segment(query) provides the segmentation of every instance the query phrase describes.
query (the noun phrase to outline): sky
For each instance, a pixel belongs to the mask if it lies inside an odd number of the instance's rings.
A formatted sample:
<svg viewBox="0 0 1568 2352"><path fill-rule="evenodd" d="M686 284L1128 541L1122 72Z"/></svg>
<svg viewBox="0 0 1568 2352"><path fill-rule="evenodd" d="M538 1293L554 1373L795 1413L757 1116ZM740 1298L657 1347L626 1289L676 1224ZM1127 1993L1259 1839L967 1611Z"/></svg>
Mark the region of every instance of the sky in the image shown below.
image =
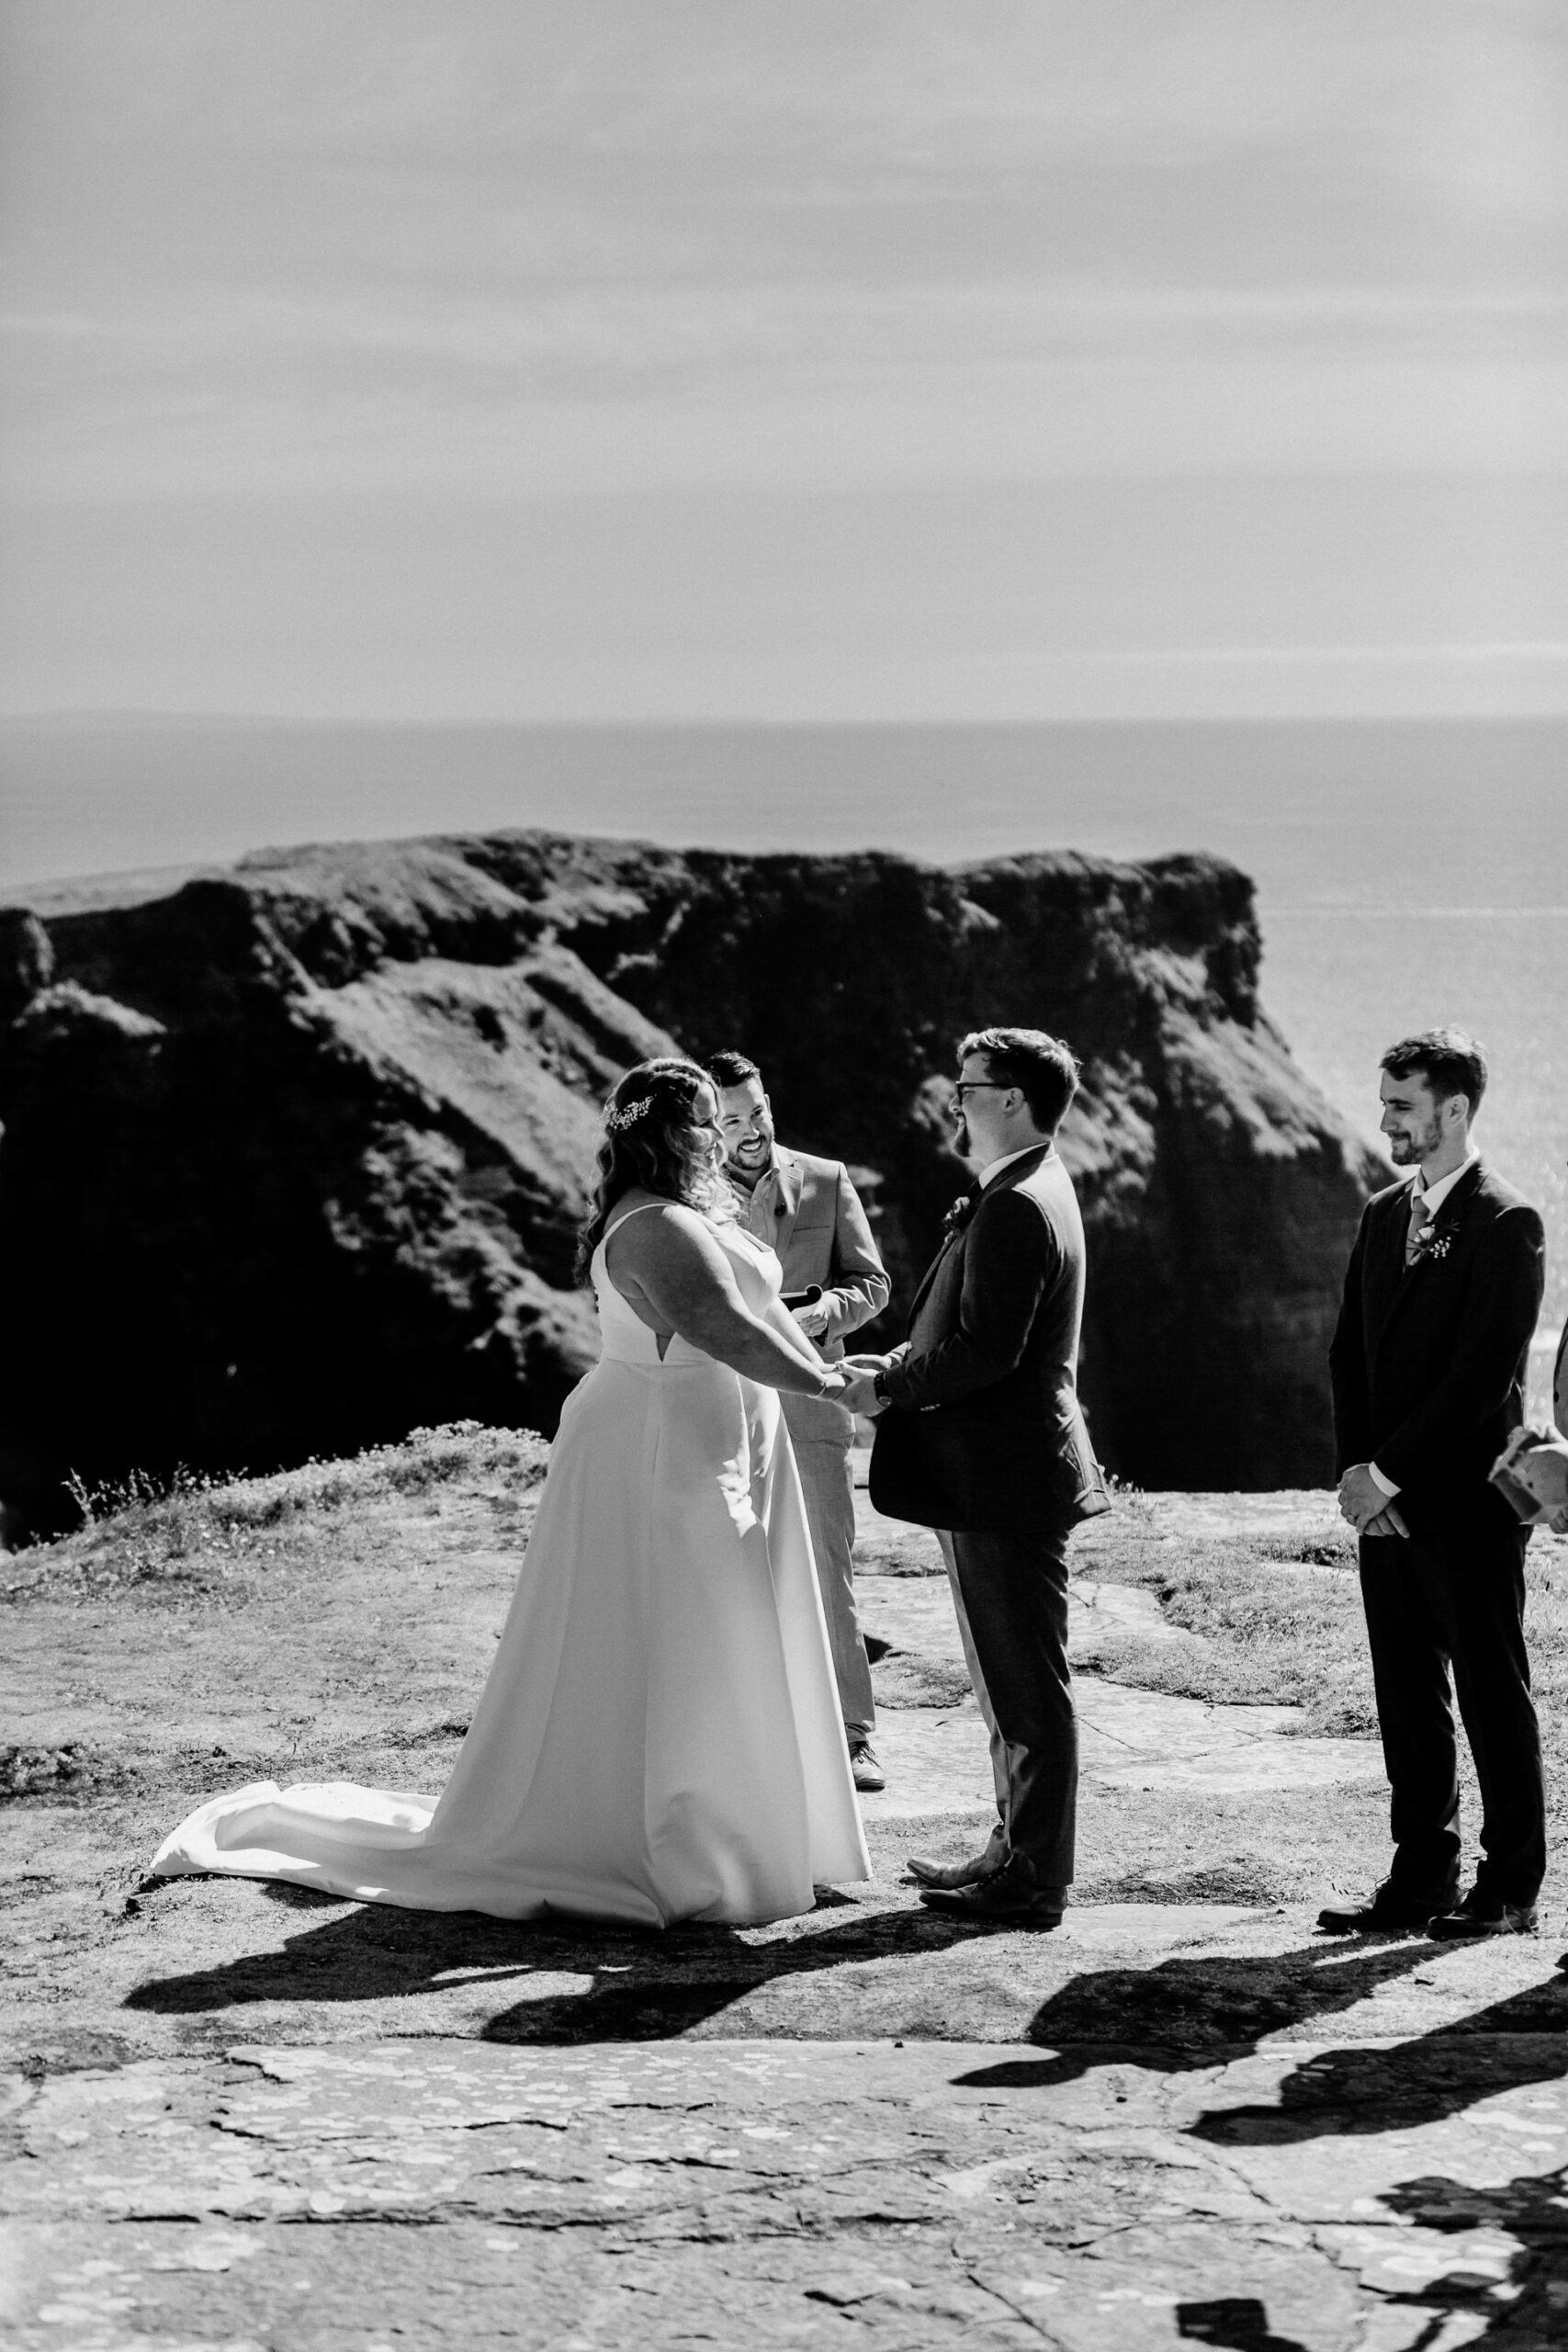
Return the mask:
<svg viewBox="0 0 1568 2352"><path fill-rule="evenodd" d="M154 711L382 720L977 719L1568 712L1568 17L1545 0L6 0L0 10L0 712Z"/></svg>

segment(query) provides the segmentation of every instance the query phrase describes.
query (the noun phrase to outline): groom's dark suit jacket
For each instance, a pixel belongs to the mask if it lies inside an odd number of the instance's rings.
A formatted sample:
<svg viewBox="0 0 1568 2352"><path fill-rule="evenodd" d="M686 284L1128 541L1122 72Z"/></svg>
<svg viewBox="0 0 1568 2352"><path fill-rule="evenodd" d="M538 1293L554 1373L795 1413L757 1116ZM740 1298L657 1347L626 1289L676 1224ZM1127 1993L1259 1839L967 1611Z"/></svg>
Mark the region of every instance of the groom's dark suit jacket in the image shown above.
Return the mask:
<svg viewBox="0 0 1568 2352"><path fill-rule="evenodd" d="M959 1532L1036 1532L1063 1529L1110 1506L1077 1395L1076 1375L1085 1268L1084 1229L1070 1180L1054 1148L1043 1145L1004 1168L980 1195L971 1218L950 1235L923 1279L912 1306L906 1351L886 1376L891 1406L877 1420L869 1489L875 1508L908 1521Z"/></svg>
<svg viewBox="0 0 1568 2352"><path fill-rule="evenodd" d="M1462 1173L1438 1213L1432 1230L1442 1248L1404 1263L1413 1179L1387 1187L1367 1204L1349 1263L1330 1361L1338 1471L1370 1460L1400 1487L1399 1506L1414 1532L1439 1535L1464 1528L1517 1526L1509 1507L1487 1482L1491 1466L1521 1419L1529 1350L1544 1291L1544 1234L1539 1212L1479 1160Z"/></svg>

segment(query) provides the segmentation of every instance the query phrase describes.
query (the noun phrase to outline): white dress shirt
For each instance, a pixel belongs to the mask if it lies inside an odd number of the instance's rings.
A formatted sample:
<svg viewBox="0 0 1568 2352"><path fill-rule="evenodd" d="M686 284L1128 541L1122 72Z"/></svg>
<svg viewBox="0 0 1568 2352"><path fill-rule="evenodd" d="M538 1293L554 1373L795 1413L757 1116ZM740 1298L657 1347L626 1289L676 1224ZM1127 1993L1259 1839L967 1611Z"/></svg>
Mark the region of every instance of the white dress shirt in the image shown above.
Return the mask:
<svg viewBox="0 0 1568 2352"><path fill-rule="evenodd" d="M1477 1148L1472 1143L1459 1166L1435 1184L1427 1185L1423 1176L1419 1174L1411 1189L1411 1197L1424 1197L1427 1211L1427 1224L1435 1221L1450 1192L1469 1168L1480 1156ZM1367 1465L1372 1481L1383 1494L1392 1498L1401 1491L1400 1487L1388 1479L1373 1461Z"/></svg>
<svg viewBox="0 0 1568 2352"><path fill-rule="evenodd" d="M1025 1156L1041 1148L1041 1143L1050 1145L1050 1138L1041 1138L1041 1140L993 1159L979 1171L977 1182L982 1191L1008 1166Z"/></svg>

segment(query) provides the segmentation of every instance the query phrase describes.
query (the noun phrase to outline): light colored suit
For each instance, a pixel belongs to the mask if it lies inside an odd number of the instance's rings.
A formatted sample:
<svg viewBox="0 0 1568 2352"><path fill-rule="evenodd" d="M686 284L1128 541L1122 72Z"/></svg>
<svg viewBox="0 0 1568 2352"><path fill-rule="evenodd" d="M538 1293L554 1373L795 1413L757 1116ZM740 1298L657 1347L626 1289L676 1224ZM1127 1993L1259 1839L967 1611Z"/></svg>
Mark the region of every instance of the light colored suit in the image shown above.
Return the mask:
<svg viewBox="0 0 1568 2352"><path fill-rule="evenodd" d="M750 1194L736 1186L743 1223L781 1257L786 1293L821 1285L829 1320L816 1346L829 1363L842 1358L845 1338L881 1312L891 1292L863 1205L842 1163L774 1145L773 1165ZM853 1435L853 1418L835 1402L784 1394L781 1401L799 1468L846 1729L852 1738L868 1736L875 1721L869 1667L858 1623L853 1583L854 1504L849 1450Z"/></svg>

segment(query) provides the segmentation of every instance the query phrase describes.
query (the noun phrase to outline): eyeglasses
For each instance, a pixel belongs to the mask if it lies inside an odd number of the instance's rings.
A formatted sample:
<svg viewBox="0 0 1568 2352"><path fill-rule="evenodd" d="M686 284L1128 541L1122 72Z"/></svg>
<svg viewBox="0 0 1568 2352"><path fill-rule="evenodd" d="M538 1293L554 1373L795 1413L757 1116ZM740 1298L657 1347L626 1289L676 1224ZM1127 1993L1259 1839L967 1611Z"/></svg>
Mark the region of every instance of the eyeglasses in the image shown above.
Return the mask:
<svg viewBox="0 0 1568 2352"><path fill-rule="evenodd" d="M954 1082L950 1108L955 1111L962 1111L965 1095L977 1091L1015 1091L1012 1082L994 1081L961 1081Z"/></svg>

